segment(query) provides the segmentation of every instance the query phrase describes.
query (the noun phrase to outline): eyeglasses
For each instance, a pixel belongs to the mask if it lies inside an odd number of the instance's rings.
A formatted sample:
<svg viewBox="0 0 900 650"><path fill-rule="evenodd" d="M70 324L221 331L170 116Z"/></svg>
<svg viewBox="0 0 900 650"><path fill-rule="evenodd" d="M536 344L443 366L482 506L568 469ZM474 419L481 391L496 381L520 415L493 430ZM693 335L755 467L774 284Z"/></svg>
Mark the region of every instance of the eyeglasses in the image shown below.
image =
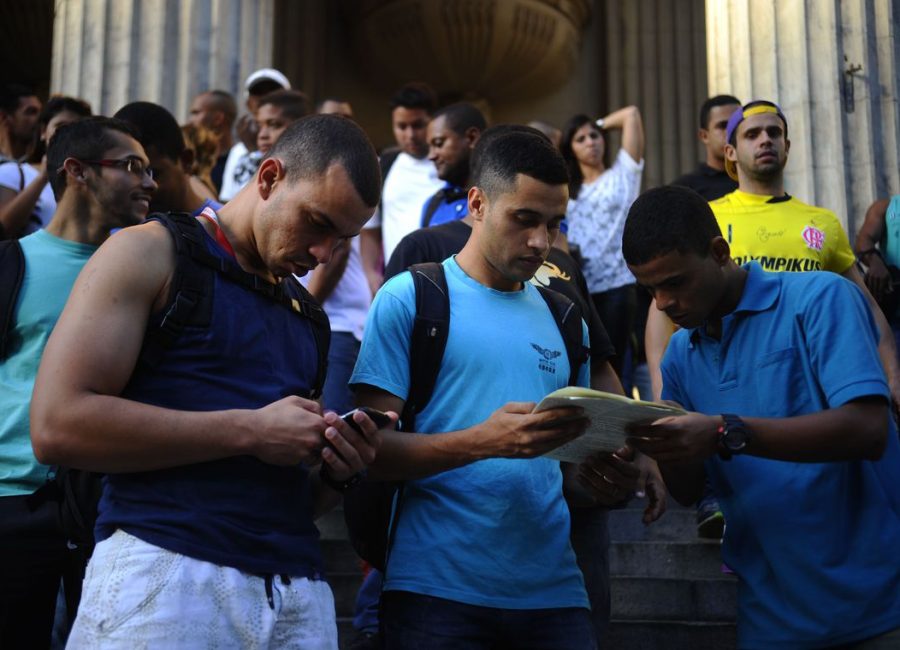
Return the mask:
<svg viewBox="0 0 900 650"><path fill-rule="evenodd" d="M124 159L82 160L86 164L107 167L118 167L123 169L138 176L145 174L152 180L155 178L155 170L147 165L141 160L137 158L128 158Z"/></svg>

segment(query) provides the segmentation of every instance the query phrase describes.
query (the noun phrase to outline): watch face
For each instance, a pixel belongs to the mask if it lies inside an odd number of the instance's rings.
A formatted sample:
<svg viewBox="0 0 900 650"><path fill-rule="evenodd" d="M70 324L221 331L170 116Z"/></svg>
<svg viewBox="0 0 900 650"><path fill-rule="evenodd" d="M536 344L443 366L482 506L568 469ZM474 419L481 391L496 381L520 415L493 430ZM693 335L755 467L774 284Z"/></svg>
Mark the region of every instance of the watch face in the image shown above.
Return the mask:
<svg viewBox="0 0 900 650"><path fill-rule="evenodd" d="M747 438L746 431L740 428L728 428L722 439L724 446L731 451L735 452L740 451L747 445Z"/></svg>

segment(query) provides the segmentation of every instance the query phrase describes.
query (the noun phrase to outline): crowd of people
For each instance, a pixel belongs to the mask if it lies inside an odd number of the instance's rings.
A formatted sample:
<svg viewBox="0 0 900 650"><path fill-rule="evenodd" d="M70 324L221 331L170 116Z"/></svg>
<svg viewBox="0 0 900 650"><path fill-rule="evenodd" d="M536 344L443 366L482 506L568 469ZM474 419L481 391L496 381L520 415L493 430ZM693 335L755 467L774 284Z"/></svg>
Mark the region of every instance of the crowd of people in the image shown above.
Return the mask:
<svg viewBox="0 0 900 650"><path fill-rule="evenodd" d="M738 643L741 648L900 648L900 447L895 419L900 397L900 197L874 197L853 248L835 213L789 196L783 182L789 151L788 118L775 102L718 95L700 107L698 135L707 155L695 171L643 194L644 128L639 107L622 107L598 118L579 113L558 130L544 123L493 125L472 102L441 104L427 83L409 82L390 97L389 110L396 145L377 153L346 100L329 96L314 104L278 70L262 68L245 80L245 113L228 92L212 89L194 97L186 125L157 103L133 101L106 118L78 98L54 96L43 102L25 86L6 86L0 103L0 646L22 648L241 647L338 648L335 606L326 578L316 519L342 501L389 494L385 552L367 564L356 607L354 648L606 648L610 613L608 511L643 497L647 525L664 516L668 497L697 508L698 535L723 539L723 561L738 578ZM590 422L578 408L533 409L544 396L569 384L632 397L645 351L649 381L640 394L679 405L688 413L634 426L621 449L562 464L544 455L583 433ZM620 149L610 152L607 133L621 130Z"/></svg>

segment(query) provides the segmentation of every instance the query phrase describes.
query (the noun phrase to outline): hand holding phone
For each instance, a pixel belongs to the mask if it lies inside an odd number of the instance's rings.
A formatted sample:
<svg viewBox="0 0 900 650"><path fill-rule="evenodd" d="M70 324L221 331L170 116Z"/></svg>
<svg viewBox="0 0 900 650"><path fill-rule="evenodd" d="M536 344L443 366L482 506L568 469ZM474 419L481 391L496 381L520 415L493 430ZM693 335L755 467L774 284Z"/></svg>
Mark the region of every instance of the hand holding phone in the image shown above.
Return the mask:
<svg viewBox="0 0 900 650"><path fill-rule="evenodd" d="M334 456L334 460L325 457L326 462L320 467L320 477L322 482L338 492L343 492L359 483L365 475L365 466L358 468L356 472L347 476L335 476L329 464L336 468L340 465L351 465L347 456L342 455L330 440L326 440L325 446ZM362 406L339 417L364 439L364 445L372 445L373 439L378 440L378 433L369 435L365 434L359 424L354 419L354 414L358 411L363 413L372 420L379 430L392 424L393 420L389 415L378 410ZM360 449L347 448L354 454ZM362 461L366 463L371 462L372 458ZM338 441L339 438L333 436L332 440ZM342 444L347 445L348 443L345 439ZM375 442L375 450L379 443ZM347 467L352 471L353 467Z"/></svg>
<svg viewBox="0 0 900 650"><path fill-rule="evenodd" d="M384 412L368 407L360 407L342 415L341 418L357 432L362 433L358 424L354 421L353 416L357 411L364 413L373 421L379 430L390 425L392 421L390 417Z"/></svg>

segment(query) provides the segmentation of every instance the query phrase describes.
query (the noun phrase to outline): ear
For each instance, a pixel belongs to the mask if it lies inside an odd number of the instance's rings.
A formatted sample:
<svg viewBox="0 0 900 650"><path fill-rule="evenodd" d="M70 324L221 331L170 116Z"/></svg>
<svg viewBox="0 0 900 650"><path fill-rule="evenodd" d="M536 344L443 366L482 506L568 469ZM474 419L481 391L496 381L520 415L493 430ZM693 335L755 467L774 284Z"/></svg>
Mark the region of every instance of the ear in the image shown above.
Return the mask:
<svg viewBox="0 0 900 650"><path fill-rule="evenodd" d="M731 258L730 253L730 246L726 240L721 236L715 236L710 243L710 254L719 266L725 266Z"/></svg>
<svg viewBox="0 0 900 650"><path fill-rule="evenodd" d="M736 150L735 146L731 145L730 143L726 143L724 149L725 156L726 160L728 160L736 163L737 161Z"/></svg>
<svg viewBox="0 0 900 650"><path fill-rule="evenodd" d="M68 178L71 178L74 183L83 185L86 184L85 173L86 165L80 161L74 158L66 158L62 166L62 173L66 174ZM66 185L70 182L67 180Z"/></svg>
<svg viewBox="0 0 900 650"><path fill-rule="evenodd" d="M475 221L483 220L487 207L487 198L482 189L476 186L472 186L468 192L468 210Z"/></svg>
<svg viewBox="0 0 900 650"><path fill-rule="evenodd" d="M708 142L709 138L709 134L708 130L704 128L700 128L698 131L698 138L705 146Z"/></svg>
<svg viewBox="0 0 900 650"><path fill-rule="evenodd" d="M474 148L479 138L480 138L481 132L477 127L470 127L464 132L464 137L468 144L469 148Z"/></svg>
<svg viewBox="0 0 900 650"><path fill-rule="evenodd" d="M790 149L791 141L787 139L785 141L785 153L786 155L789 153Z"/></svg>
<svg viewBox="0 0 900 650"><path fill-rule="evenodd" d="M184 173L191 176L194 164L195 156L194 150L190 148L185 148L181 154L178 163Z"/></svg>
<svg viewBox="0 0 900 650"><path fill-rule="evenodd" d="M276 183L283 180L285 175L285 171L282 161L277 158L266 158L262 162L257 173L256 180L257 186L261 197L265 200L269 198Z"/></svg>

